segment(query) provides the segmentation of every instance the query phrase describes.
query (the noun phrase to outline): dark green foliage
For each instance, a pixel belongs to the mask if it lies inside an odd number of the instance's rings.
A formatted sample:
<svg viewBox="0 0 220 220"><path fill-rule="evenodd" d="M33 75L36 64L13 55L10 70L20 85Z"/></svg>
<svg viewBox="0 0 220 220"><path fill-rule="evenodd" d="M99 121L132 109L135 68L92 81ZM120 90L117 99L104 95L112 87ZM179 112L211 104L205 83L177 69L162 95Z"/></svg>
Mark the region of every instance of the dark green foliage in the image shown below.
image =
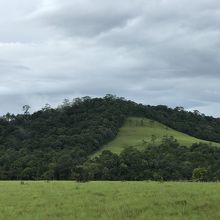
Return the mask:
<svg viewBox="0 0 220 220"><path fill-rule="evenodd" d="M174 138L170 137L165 137L163 143L158 146L151 145L147 146L144 152L138 150L131 147L125 149L120 155L114 154L109 151L104 151L101 155L81 166L80 175L86 175L88 180L155 180L160 181L183 180L206 181L215 181L220 180L219 172L220 158L220 149L215 147L204 144L198 144L188 147L180 146ZM93 172L93 175L88 175L89 173Z"/></svg>
<svg viewBox="0 0 220 220"><path fill-rule="evenodd" d="M130 108L129 105L123 107L124 100L108 95L104 98L98 98L92 99L88 97L78 98L71 102L65 100L62 106L55 109L50 108L48 105L40 111L33 114L28 113L29 108L25 107L23 115L12 116L8 114L0 119L0 179L72 179L74 176L74 169L85 161L87 156L99 149L105 144L114 138L118 132L118 130L122 125Z"/></svg>
<svg viewBox="0 0 220 220"><path fill-rule="evenodd" d="M207 172L208 172L206 168L204 168L198 167L200 168L196 168L193 170L193 174L192 179L195 181L203 181L207 180L207 176L206 178Z"/></svg>
<svg viewBox="0 0 220 220"><path fill-rule="evenodd" d="M116 155L109 152L103 152L98 161L88 162L85 169L85 162L88 156L98 150L105 144L114 139L123 123L126 118L130 116L136 116L147 117L165 124L175 129L199 138L212 141L220 142L220 119L204 116L197 111L193 113L185 111L180 107L173 109L163 106L146 106L111 95L107 95L103 98L94 98L86 97L73 99L75 101L64 100L63 104L55 109L51 108L48 104L41 110L32 114L29 113L30 105L23 106L24 114L15 115L7 114L0 118L0 179L71 179L75 178L84 179L138 179L171 179L174 175L176 179L186 178L190 179L189 173L192 169L193 162L193 168L204 167L208 169L208 178L213 178L210 173L214 172L215 179L220 179L220 173L218 169L220 166L216 161L213 166L209 167L208 156L213 154L213 148L201 145L192 147L193 153L189 156L192 162L186 161L179 163L172 153L174 148L164 142L161 148L166 146L168 154L157 153L149 151L142 153L134 149L128 149L121 154L120 158ZM83 163L83 168L86 172L86 176L78 176ZM148 161L146 154L152 154L155 161ZM160 172L155 172L162 166L169 167ZM175 167L182 167L181 175L176 171ZM186 149L182 147L176 147L181 152L177 155L182 159L181 149ZM100 166L104 166L104 170L100 171ZM137 171L145 169L142 174ZM193 154L197 154L196 161ZM156 137L151 137L154 142ZM202 156L206 154L206 158Z"/></svg>

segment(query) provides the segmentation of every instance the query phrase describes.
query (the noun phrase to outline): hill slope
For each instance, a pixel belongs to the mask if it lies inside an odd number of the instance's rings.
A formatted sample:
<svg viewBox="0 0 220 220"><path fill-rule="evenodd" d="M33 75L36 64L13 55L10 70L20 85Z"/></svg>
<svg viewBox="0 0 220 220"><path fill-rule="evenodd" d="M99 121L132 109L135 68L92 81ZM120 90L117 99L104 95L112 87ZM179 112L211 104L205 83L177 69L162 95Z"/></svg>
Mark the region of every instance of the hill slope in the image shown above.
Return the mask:
<svg viewBox="0 0 220 220"><path fill-rule="evenodd" d="M103 146L103 147L100 151L96 152L95 156L99 155L103 150L109 150L114 153L120 153L124 148L129 146L133 146L140 150L143 149L146 144L154 142L159 144L164 136L173 136L181 145L188 146L192 145L194 143L211 143L215 146L219 146L220 147L219 143L205 141L188 135L181 132L179 132L160 123L146 118L136 117L129 117L121 128L118 134L114 140Z"/></svg>
<svg viewBox="0 0 220 220"><path fill-rule="evenodd" d="M8 179L12 180L23 179L72 179L76 172L77 167L87 161L88 157L103 148L103 146L113 146L119 149L115 142L111 143L116 137L118 132L128 117L137 117L148 118L159 122L175 130L192 136L197 138L220 143L220 118L207 117L197 111L193 112L188 112L179 107L172 109L164 105L154 106L144 105L133 102L122 97L119 98L112 95L107 95L102 98L93 98L89 97L77 98L72 101L65 100L62 105L56 108L52 108L48 105L31 115L27 110L22 114L14 115L9 113L4 116L0 117L0 179ZM178 139L176 132L174 136L170 129L161 129L156 126L148 131L147 128L147 121L143 120L143 127L140 120L140 126L133 126L131 120L131 128L127 128L128 135L122 135L124 128L126 133L126 127L123 127L118 137L123 137L127 142L123 143L123 138L116 139L116 142L122 142L122 148L126 145L138 145L141 149L141 142L150 140L153 133L151 131L158 132L161 136L165 135L172 135ZM182 140L188 140L185 135Z"/></svg>

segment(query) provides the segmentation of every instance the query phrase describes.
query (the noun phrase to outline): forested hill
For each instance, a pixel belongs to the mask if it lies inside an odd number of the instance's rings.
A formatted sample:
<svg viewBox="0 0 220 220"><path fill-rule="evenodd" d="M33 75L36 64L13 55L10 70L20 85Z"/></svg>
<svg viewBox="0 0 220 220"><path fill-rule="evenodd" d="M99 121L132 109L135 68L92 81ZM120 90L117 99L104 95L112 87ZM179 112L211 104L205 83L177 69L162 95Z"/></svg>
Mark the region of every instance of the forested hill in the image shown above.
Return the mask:
<svg viewBox="0 0 220 220"><path fill-rule="evenodd" d="M110 95L107 95L103 98L93 98L87 97L74 99L74 102L65 101L62 105L55 109L50 108L47 104L42 110L29 115L27 108L24 114L14 115L8 114L0 118L0 179L38 179L47 178L64 179L69 178L74 168L85 161L88 155L96 151L115 137L123 123L128 116L139 116L153 119L166 125L172 128L198 138L211 141L220 142L220 119L204 116L197 111L193 112L188 112L179 107L172 109L165 106L147 106Z"/></svg>

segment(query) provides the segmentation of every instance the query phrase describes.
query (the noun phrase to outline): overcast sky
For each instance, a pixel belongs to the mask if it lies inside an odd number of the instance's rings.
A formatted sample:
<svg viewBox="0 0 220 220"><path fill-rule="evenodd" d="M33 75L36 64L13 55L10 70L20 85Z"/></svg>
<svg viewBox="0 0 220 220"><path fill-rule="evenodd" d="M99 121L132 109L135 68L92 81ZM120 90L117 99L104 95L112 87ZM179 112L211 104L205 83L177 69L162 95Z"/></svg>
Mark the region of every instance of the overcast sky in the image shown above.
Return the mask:
<svg viewBox="0 0 220 220"><path fill-rule="evenodd" d="M114 94L147 104L165 104L172 107L177 106L183 106L188 109L197 109L209 115L220 116L220 0L214 0L115 0L9 0L0 2L0 115L7 112L20 113L24 104L28 104L32 107L32 111L39 109L47 103L55 106L61 103L64 98L70 99L80 96L102 96L108 93Z"/></svg>

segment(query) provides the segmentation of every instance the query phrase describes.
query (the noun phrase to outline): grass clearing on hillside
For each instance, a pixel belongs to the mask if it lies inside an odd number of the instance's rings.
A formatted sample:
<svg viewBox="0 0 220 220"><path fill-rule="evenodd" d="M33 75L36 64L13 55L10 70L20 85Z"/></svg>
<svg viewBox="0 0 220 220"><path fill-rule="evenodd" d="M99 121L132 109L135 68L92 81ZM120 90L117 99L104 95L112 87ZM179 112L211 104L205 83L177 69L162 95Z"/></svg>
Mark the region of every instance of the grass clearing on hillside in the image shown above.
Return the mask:
<svg viewBox="0 0 220 220"><path fill-rule="evenodd" d="M114 140L110 142L94 155L95 156L99 155L103 150L109 150L115 153L120 153L124 148L129 146L133 146L140 150L142 150L147 143L152 143L152 141L159 144L164 136L172 136L177 139L180 144L185 146L189 146L194 143L204 142L205 143L211 143L215 146L219 146L220 148L220 143L210 142L195 138L186 134L179 132L164 125L158 122L144 118L129 117L126 121L124 125L120 130L117 136Z"/></svg>
<svg viewBox="0 0 220 220"><path fill-rule="evenodd" d="M0 184L0 219L5 220L71 220L168 220L216 220L220 219L220 184L216 183L200 183L166 182L164 183L154 182L93 182L83 183L55 181L48 182L44 181L33 182L32 181L22 184L18 181L2 181Z"/></svg>

